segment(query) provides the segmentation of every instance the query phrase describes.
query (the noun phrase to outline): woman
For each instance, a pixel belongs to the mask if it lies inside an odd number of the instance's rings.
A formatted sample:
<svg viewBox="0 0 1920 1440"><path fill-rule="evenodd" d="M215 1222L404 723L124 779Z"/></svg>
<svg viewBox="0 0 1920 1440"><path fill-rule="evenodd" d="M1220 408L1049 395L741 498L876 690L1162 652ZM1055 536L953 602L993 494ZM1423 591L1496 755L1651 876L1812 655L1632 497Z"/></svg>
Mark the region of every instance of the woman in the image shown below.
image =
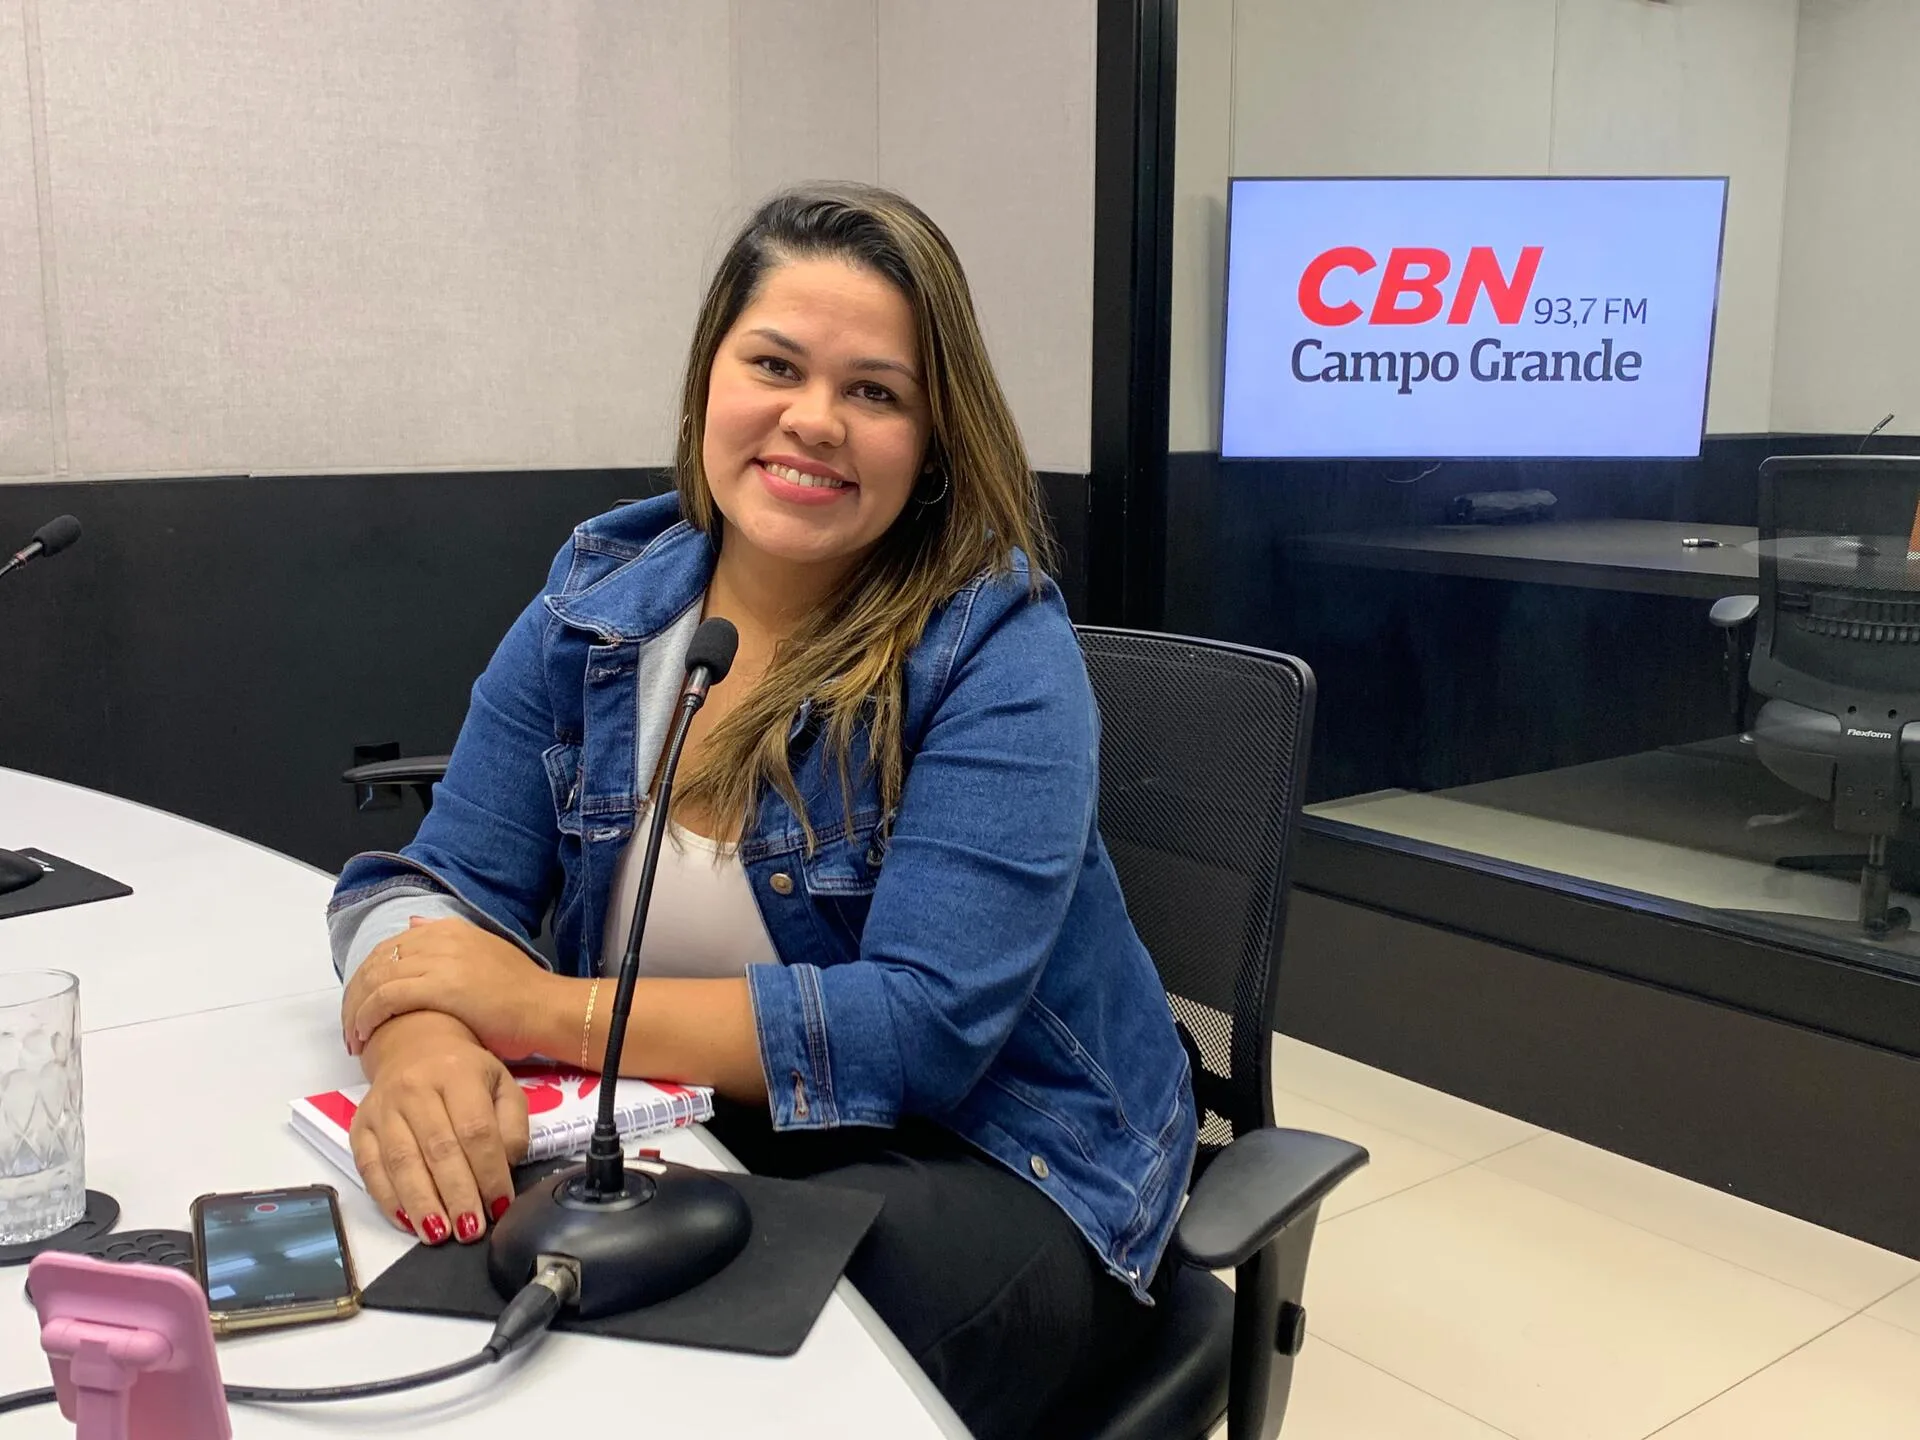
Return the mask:
<svg viewBox="0 0 1920 1440"><path fill-rule="evenodd" d="M683 388L676 491L581 525L481 678L434 807L403 853L359 855L344 870L330 913L347 1036L373 1086L353 1125L354 1155L372 1196L427 1243L477 1240L512 1198L509 1163L526 1141L525 1103L501 1061L532 1054L597 1063L635 889L648 799L692 631L708 615L734 622L739 654L694 721L675 791L621 1073L714 1085L726 1109L715 1129L752 1169L878 1190L887 1203L848 1273L979 1436L1019 1435L1133 1345L1188 1177L1196 1136L1186 1057L1095 825L1097 718L1082 659L1057 588L1037 567L1047 543L1035 479L989 363L957 256L933 222L898 195L848 185L778 195L755 215L724 256L699 315ZM550 972L528 943L550 908L560 967Z"/></svg>

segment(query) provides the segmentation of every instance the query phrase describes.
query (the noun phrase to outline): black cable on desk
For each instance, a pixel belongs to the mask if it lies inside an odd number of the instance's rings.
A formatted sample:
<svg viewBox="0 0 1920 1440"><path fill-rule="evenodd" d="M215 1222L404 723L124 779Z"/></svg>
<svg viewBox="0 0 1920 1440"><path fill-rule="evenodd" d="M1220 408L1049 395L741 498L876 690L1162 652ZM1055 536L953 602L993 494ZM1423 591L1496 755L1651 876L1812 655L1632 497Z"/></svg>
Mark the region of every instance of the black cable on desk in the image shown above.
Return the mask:
<svg viewBox="0 0 1920 1440"><path fill-rule="evenodd" d="M461 1360L429 1370L378 1381L317 1388L285 1388L225 1385L226 1398L233 1403L270 1405L319 1404L378 1397L420 1388L462 1376L497 1361L500 1357L487 1348Z"/></svg>
<svg viewBox="0 0 1920 1440"><path fill-rule="evenodd" d="M0 1398L0 1414L22 1410L53 1402L56 1398L56 1392L50 1387L18 1392Z"/></svg>
<svg viewBox="0 0 1920 1440"><path fill-rule="evenodd" d="M500 1361L548 1329L566 1304L578 1294L578 1273L569 1264L550 1263L514 1296L502 1313L485 1348L461 1360L429 1370L383 1380L329 1387L291 1388L225 1385L226 1399L232 1403L266 1405L330 1403L390 1395L450 1380ZM0 1415L55 1402L56 1390L45 1387L0 1397Z"/></svg>

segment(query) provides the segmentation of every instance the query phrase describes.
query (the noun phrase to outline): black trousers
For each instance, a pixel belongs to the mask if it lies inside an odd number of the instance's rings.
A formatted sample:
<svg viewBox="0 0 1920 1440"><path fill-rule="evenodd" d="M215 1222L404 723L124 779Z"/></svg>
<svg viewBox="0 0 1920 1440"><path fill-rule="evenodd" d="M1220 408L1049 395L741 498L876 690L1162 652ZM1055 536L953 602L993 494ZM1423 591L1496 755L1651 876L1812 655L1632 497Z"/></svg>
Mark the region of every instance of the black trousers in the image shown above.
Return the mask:
<svg viewBox="0 0 1920 1440"><path fill-rule="evenodd" d="M750 1171L787 1178L807 1178L883 1196L885 1207L848 1266L847 1276L910 1352L979 1440L1022 1440L1034 1434L1053 1406L1091 1386L1106 1384L1133 1359L1155 1318L1104 1266L1070 1219L1038 1189L932 1123L911 1121L894 1130L861 1129L775 1133L763 1111L723 1105L711 1129Z"/></svg>

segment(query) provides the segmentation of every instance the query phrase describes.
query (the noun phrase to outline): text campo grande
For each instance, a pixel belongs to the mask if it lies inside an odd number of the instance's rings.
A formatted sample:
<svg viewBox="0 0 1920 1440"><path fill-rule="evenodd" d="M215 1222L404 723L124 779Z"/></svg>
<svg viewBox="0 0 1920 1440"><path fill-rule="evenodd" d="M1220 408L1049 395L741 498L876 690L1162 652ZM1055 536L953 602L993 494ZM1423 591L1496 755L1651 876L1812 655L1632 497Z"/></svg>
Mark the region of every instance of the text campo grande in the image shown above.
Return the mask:
<svg viewBox="0 0 1920 1440"><path fill-rule="evenodd" d="M1594 350L1504 349L1498 336L1479 339L1468 351L1464 372L1475 381L1499 383L1636 382L1640 377L1642 354L1630 349L1616 350L1610 336ZM1308 336L1293 346L1291 363L1294 379L1304 383L1393 383L1402 395L1410 394L1414 385L1430 381L1448 383L1462 374L1461 358L1452 350L1330 350L1320 338Z"/></svg>

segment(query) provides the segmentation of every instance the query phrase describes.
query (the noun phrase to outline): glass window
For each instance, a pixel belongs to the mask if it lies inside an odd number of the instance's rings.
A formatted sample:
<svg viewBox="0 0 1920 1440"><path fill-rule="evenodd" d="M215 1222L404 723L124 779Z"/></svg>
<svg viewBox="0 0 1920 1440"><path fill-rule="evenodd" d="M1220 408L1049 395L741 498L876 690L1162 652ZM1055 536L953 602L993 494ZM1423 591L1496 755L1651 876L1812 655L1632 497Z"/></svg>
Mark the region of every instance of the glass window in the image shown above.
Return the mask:
<svg viewBox="0 0 1920 1440"><path fill-rule="evenodd" d="M1321 682L1310 817L1617 888L1625 898L1763 926L1794 944L1914 972L1920 963L1920 822L1920 458L1920 332L1920 291L1906 280L1920 202L1908 138L1919 128L1920 7L1760 0L1688 4L1188 0L1179 8L1166 627L1298 653ZM1257 176L1344 183L1239 187Z"/></svg>

